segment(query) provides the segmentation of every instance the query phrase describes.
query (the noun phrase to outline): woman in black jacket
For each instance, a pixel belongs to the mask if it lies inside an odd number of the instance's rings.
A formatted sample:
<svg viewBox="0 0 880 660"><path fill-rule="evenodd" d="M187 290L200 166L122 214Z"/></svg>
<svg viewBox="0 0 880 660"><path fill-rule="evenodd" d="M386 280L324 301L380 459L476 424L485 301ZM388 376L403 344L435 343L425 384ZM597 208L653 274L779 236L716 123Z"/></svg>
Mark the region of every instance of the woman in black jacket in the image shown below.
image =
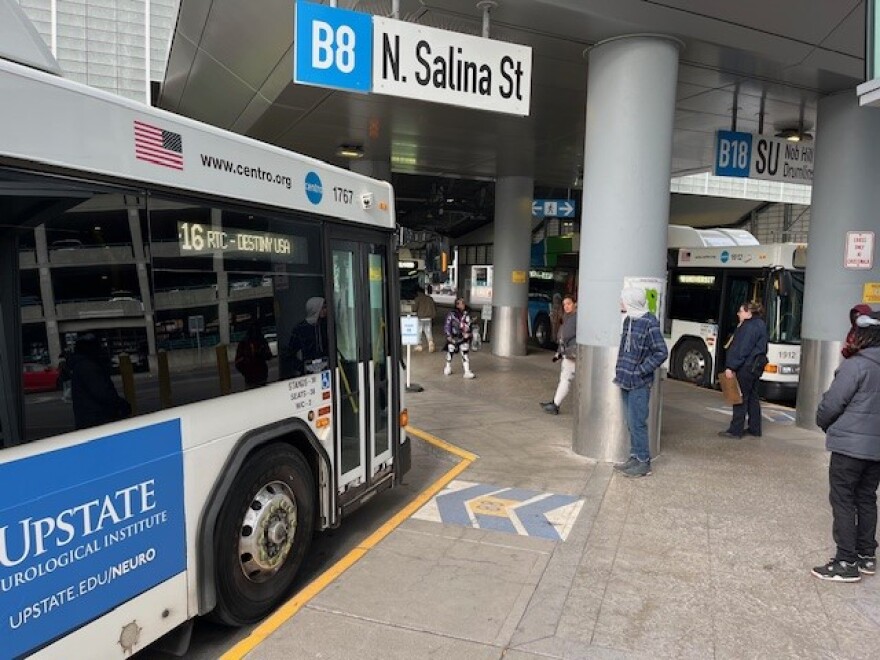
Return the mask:
<svg viewBox="0 0 880 660"><path fill-rule="evenodd" d="M760 404L758 394L758 383L767 361L768 330L763 319L763 306L756 302L749 302L742 305L737 312L739 324L727 349L724 377L731 378L736 377L742 393L742 403L733 406L733 414L730 426L727 430L719 432L719 436L741 438L746 431L746 416L748 416L748 433L753 436L760 437L762 433Z"/></svg>

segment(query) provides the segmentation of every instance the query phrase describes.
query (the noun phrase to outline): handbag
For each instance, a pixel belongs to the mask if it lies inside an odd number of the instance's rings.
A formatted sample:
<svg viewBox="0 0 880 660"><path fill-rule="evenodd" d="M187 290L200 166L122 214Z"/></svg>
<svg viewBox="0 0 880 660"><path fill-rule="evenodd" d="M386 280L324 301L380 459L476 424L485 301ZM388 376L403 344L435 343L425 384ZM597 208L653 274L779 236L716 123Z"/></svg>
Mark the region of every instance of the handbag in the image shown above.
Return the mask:
<svg viewBox="0 0 880 660"><path fill-rule="evenodd" d="M756 377L760 377L764 372L765 367L770 362L766 354L758 354L755 358L751 368L751 374Z"/></svg>
<svg viewBox="0 0 880 660"><path fill-rule="evenodd" d="M729 378L721 371L718 379L724 400L729 405L740 405L743 401L742 394L738 380L736 376Z"/></svg>

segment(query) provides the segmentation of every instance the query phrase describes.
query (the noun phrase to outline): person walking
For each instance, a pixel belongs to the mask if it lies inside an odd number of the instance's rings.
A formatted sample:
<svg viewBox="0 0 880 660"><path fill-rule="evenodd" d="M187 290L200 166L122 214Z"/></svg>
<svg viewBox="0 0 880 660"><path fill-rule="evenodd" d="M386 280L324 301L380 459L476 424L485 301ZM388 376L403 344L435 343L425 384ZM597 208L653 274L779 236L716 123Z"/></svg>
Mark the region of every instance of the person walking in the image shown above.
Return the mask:
<svg viewBox="0 0 880 660"><path fill-rule="evenodd" d="M423 334L427 340L428 352L434 353L435 347L432 330L432 326L433 320L436 314L436 307L433 299L429 296L421 289L419 289L414 300L415 312L419 320L419 332L418 336L419 342L415 347L416 351L422 351L421 339Z"/></svg>
<svg viewBox="0 0 880 660"><path fill-rule="evenodd" d="M447 342L444 375L448 376L452 374L452 362L454 353L460 353L464 370L463 378L472 379L476 377L470 368L469 355L472 323L468 308L463 298L456 298L453 309L447 315L445 319L444 328Z"/></svg>
<svg viewBox="0 0 880 660"><path fill-rule="evenodd" d="M763 304L756 302L749 302L740 306L737 312L739 323L727 349L725 363L726 367L723 377L737 379L742 395L741 403L734 405L732 418L728 429L718 432L719 436L731 438L741 438L746 431L746 417L748 417L747 431L750 436L762 437L762 420L758 389L758 382L767 363L768 330L763 319Z"/></svg>
<svg viewBox="0 0 880 660"><path fill-rule="evenodd" d="M649 412L650 394L655 372L669 356L657 316L648 311L646 293L642 288L628 287L621 292L621 312L626 314L623 323L614 382L621 388L625 417L630 436L630 457L626 462L613 467L627 477L642 477L651 475L651 459L647 423Z"/></svg>
<svg viewBox="0 0 880 660"><path fill-rule="evenodd" d="M559 408L569 392L571 383L575 376L576 357L577 349L576 338L577 304L572 295L566 295L562 302L563 313L562 322L558 327L557 342L557 351L552 361L562 361L559 380L553 400L545 403L540 403L545 413L559 415Z"/></svg>
<svg viewBox="0 0 880 660"><path fill-rule="evenodd" d="M836 546L836 555L824 565L812 568L811 573L818 579L842 582L858 582L862 574L873 575L876 570L877 489L880 482L880 314L857 316L851 356L841 363L828 390L824 394L816 412L816 423L826 434L826 449L831 452L829 467L829 499L833 516L832 536Z"/></svg>

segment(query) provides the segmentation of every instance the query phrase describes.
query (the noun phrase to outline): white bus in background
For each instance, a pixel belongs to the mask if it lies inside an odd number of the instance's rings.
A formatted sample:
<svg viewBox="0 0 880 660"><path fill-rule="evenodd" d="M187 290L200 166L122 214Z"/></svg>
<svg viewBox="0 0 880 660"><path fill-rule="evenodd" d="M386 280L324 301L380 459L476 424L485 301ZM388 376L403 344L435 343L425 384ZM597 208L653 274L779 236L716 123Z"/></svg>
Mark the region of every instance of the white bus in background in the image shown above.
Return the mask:
<svg viewBox="0 0 880 660"><path fill-rule="evenodd" d="M775 399L794 399L798 385L806 245L790 243L759 245L752 235L742 230L702 230L671 226L669 232L669 251L667 305L664 330L670 350L669 371L671 377L713 387L724 364L724 347L736 328L738 307L746 302L756 301L764 304L769 335L768 355L769 361L759 385L762 396Z"/></svg>
<svg viewBox="0 0 880 660"><path fill-rule="evenodd" d="M344 516L385 488L396 486L411 464L399 364L398 284L393 250L394 202L390 185L23 66L7 51L0 64L0 518L0 657L124 658L202 614L232 626L257 621L287 598L314 532L342 525ZM124 324L150 337L149 357L159 368L126 381L132 415L102 425L76 429L72 407L58 393L26 394L22 391L22 332L83 334ZM279 355L268 360L268 383L247 389L240 374L228 371L237 336L252 327L277 336ZM291 340L311 297L326 299L329 346L301 370ZM67 295L113 286L118 281L137 283L140 304L120 317L122 306L80 295L77 302L56 305L46 294ZM29 282L42 292L42 317L22 318L19 290ZM52 240L82 237L82 246L71 247L62 269L53 264ZM196 318L199 335L198 359L188 340L187 320ZM110 236L127 236L125 250L101 243ZM241 278L261 283L238 291L228 284ZM0 2L0 20L11 10Z"/></svg>

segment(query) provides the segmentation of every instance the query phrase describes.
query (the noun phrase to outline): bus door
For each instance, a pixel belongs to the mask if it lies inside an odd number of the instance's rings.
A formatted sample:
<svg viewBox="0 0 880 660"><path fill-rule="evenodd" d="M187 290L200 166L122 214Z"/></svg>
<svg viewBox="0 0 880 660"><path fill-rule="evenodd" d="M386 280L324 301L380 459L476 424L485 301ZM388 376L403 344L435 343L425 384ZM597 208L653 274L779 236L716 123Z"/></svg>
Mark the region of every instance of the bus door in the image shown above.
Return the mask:
<svg viewBox="0 0 880 660"><path fill-rule="evenodd" d="M389 315L388 243L381 234L357 236L349 229L344 238L331 235L332 294L329 307L335 333L336 355L335 384L337 393L336 410L337 475L339 491L353 496L390 474L392 453L392 399L394 392L392 385L396 380L392 359L390 323L398 317ZM340 499L344 505L347 498L343 493Z"/></svg>
<svg viewBox="0 0 880 660"><path fill-rule="evenodd" d="M738 325L737 312L742 304L755 300L761 301L762 297L759 293L757 298L753 298L756 294L755 287L759 277L757 273L735 272L726 272L719 316L719 330L718 334L719 346L716 372L723 371L726 360L726 347L731 339Z"/></svg>

